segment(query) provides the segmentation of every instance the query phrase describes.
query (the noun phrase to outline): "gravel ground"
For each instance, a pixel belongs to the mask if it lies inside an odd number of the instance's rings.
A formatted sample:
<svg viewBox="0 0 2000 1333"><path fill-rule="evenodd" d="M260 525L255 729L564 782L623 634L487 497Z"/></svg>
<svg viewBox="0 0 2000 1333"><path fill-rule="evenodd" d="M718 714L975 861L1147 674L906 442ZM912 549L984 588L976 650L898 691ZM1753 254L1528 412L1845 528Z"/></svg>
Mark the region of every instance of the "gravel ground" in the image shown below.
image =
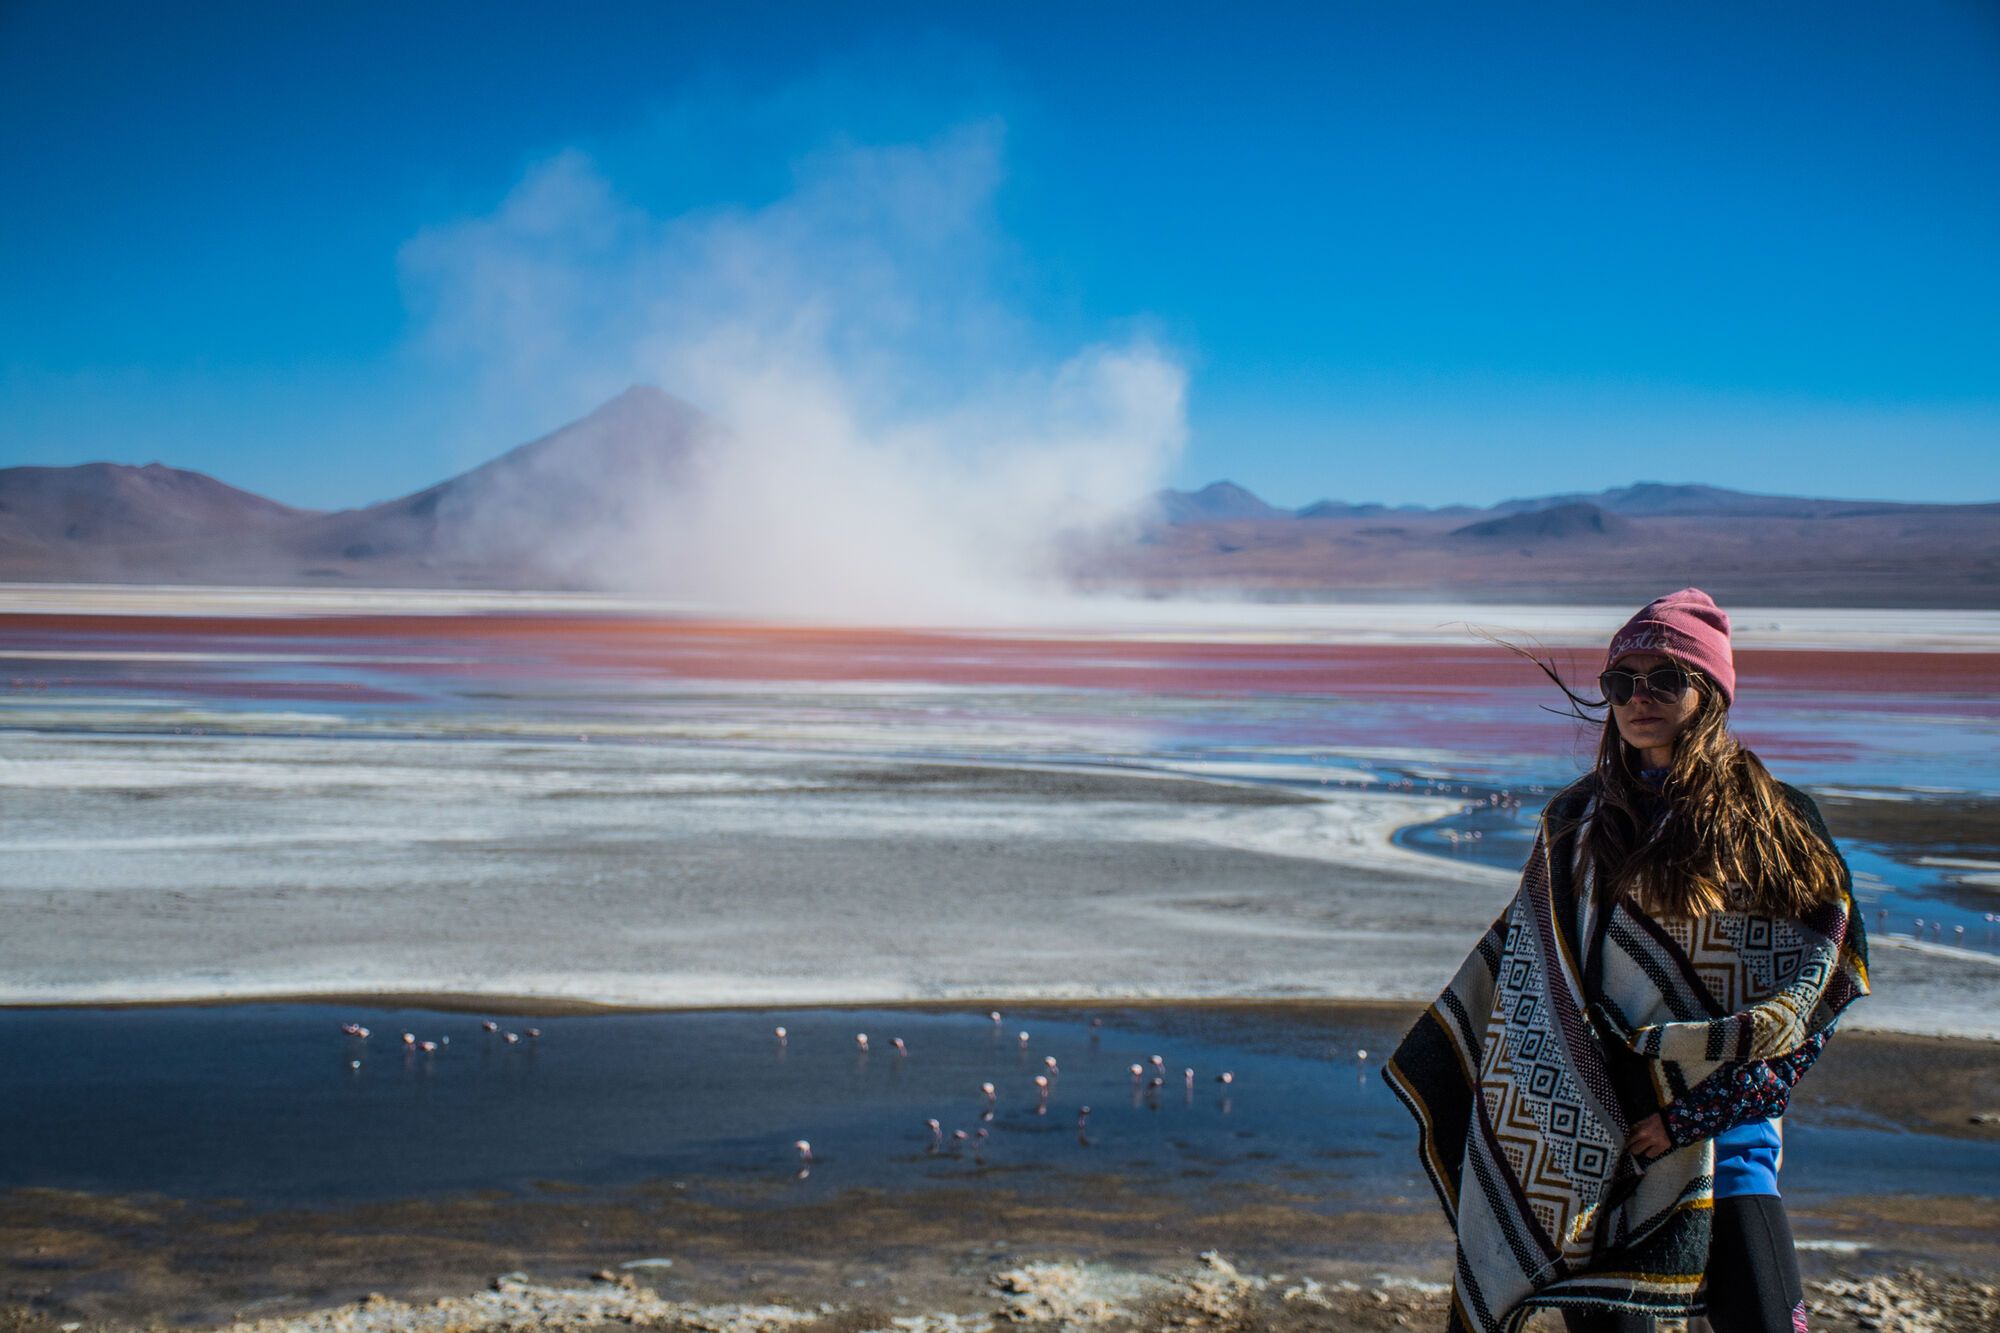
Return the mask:
<svg viewBox="0 0 2000 1333"><path fill-rule="evenodd" d="M1190 1263L1159 1273L1080 1263L1032 1263L994 1270L986 1278L984 1299L973 1310L895 1311L866 1301L802 1306L750 1298L732 1304L666 1299L631 1272L603 1270L581 1285L554 1285L517 1271L497 1276L487 1290L413 1305L375 1292L350 1304L305 1314L239 1321L225 1326L227 1333L472 1333L476 1330L554 1330L651 1329L672 1333L991 1333L1007 1329L1092 1329L1110 1333L1195 1330L1385 1330L1438 1326L1448 1297L1436 1285L1385 1275L1327 1283L1302 1275L1248 1273L1212 1249ZM1917 1270L1857 1279L1837 1278L1809 1283L1809 1306L1815 1327L1830 1330L1884 1330L1891 1333L1944 1333L2000 1327L2000 1291L1993 1283ZM108 1333L115 1325L62 1322L15 1307L0 1311L0 1333ZM1544 1330L1561 1327L1554 1315L1542 1314L1530 1326Z"/></svg>

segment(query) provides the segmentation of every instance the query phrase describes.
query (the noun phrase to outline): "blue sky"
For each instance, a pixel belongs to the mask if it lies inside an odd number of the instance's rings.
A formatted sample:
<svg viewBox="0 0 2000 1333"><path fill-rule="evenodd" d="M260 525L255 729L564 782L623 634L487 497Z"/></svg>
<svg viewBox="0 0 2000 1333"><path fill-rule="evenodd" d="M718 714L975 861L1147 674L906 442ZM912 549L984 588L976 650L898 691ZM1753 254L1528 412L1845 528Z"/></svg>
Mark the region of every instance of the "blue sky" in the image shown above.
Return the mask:
<svg viewBox="0 0 2000 1333"><path fill-rule="evenodd" d="M756 213L797 192L802 164L841 146L934 145L971 126L993 147L994 179L971 193L980 304L1017 357L1140 336L1185 367L1187 444L1167 481L1187 487L1226 475L1285 505L1322 497L1470 504L1656 478L1789 493L1941 500L2000 500L2000 12L1989 5L1298 6L1226 15L1212 6L459 5L51 4L15 2L0 13L0 464L167 461L305 507L358 505L414 490L589 410L601 385L575 374L497 410L493 369L440 351L419 238L492 216L540 163L580 153L630 214L658 222ZM899 363L918 397L965 376L975 342L950 339ZM912 280L952 282L950 255L933 255ZM660 385L700 404L704 385Z"/></svg>

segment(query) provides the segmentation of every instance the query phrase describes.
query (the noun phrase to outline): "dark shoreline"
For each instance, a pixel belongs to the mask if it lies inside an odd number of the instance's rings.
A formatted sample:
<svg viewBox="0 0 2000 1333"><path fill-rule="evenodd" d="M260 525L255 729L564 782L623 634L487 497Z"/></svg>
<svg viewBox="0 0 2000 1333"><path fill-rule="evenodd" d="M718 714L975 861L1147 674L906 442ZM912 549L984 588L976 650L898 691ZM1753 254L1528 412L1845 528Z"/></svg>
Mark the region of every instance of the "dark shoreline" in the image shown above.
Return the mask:
<svg viewBox="0 0 2000 1333"><path fill-rule="evenodd" d="M201 1205L155 1196L101 1196L58 1191L16 1191L0 1196L0 1327L50 1329L61 1319L100 1328L208 1327L251 1316L274 1318L389 1297L422 1305L482 1290L510 1271L559 1286L624 1275L676 1301L866 1307L888 1312L876 1323L824 1327L885 1327L889 1314L952 1313L966 1319L994 1309L991 1275L1016 1265L1050 1264L1152 1275L1186 1267L1204 1251L1217 1251L1244 1270L1360 1287L1354 1309L1432 1310L1450 1271L1451 1233L1429 1195L1385 1198L1378 1207L1326 1215L1299 1193L1273 1184L1180 1203L1127 1176L1082 1177L1064 1200L1023 1197L998 1178L911 1195L852 1189L826 1201L792 1206L715 1201L658 1181L608 1195L544 1181L538 1196L498 1191L441 1200L248 1214L221 1201ZM1793 1203L1808 1280L1918 1269L1990 1285L1996 1277L1992 1246L2000 1211L1990 1200L1929 1196L1886 1196ZM1378 1327L1369 1323L1307 1323L1300 1327Z"/></svg>

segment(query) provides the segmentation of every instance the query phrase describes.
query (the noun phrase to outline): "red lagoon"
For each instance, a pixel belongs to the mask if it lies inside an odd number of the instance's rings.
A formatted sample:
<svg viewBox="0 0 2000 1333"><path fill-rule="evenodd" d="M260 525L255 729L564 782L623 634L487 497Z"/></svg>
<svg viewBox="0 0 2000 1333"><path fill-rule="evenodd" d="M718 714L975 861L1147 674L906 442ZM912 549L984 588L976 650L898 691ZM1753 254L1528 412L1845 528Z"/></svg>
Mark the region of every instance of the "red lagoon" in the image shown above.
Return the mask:
<svg viewBox="0 0 2000 1333"><path fill-rule="evenodd" d="M759 682L822 681L1092 689L1204 695L1409 696L1414 690L1462 695L1540 682L1531 666L1494 645L1299 643L1159 637L1088 637L961 630L826 627L725 620L572 615L382 615L262 618L28 613L0 616L0 646L36 657L9 665L13 682L63 673L61 667L109 653L126 662L148 654L150 687L170 687L175 665L194 668L177 683L190 693L208 693L198 662L227 660L339 666L363 663L390 676L603 674L659 679ZM1896 696L1966 695L1989 716L2000 664L1998 653L1757 648L1738 651L1739 691L1863 695L1886 705ZM306 693L284 696L285 682L266 672L254 691L261 697L355 697L309 672L293 683ZM1550 654L1571 684L1587 686L1601 662L1589 650L1556 648Z"/></svg>

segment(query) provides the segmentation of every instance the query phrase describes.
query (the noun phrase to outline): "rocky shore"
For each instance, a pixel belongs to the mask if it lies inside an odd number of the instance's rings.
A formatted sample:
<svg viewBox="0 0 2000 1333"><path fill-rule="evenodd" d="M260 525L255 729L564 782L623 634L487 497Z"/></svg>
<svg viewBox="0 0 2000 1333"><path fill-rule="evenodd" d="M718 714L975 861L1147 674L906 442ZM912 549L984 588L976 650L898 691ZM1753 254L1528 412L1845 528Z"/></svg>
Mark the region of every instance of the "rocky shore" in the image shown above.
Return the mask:
<svg viewBox="0 0 2000 1333"><path fill-rule="evenodd" d="M994 1270L962 1309L915 1309L874 1299L801 1305L778 1301L702 1302L667 1298L646 1283L645 1269L600 1270L583 1283L542 1282L520 1271L499 1275L486 1290L416 1304L375 1293L341 1307L239 1320L224 1326L226 1333L475 1333L482 1330L652 1329L665 1333L994 1333L1007 1329L1089 1329L1112 1333L1195 1330L1379 1330L1437 1327L1448 1296L1439 1284L1382 1274L1328 1282L1301 1274L1247 1272L1215 1250L1166 1272L1137 1271L1090 1263L1034 1262ZM1961 1276L1910 1269L1861 1278L1833 1277L1809 1283L1809 1305L1816 1328L1909 1333L2000 1327L2000 1287ZM16 1307L0 1311L0 1333L98 1333L116 1326L63 1321ZM1536 1326L1555 1327L1552 1316L1542 1315Z"/></svg>

